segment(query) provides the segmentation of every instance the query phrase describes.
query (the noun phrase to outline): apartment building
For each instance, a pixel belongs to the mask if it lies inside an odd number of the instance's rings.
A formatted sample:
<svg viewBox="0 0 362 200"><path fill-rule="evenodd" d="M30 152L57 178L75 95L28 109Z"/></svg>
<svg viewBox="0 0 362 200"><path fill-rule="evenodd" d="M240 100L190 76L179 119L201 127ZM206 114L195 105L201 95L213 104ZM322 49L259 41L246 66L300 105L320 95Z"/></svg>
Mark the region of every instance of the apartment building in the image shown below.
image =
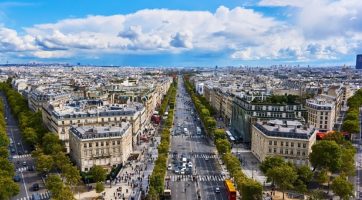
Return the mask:
<svg viewBox="0 0 362 200"><path fill-rule="evenodd" d="M41 86L34 88L29 92L28 97L28 104L29 108L32 112L36 112L42 110L43 105L45 105L49 102L64 102L68 100L72 99L72 93L71 91L67 91L61 90L57 88L48 88Z"/></svg>
<svg viewBox="0 0 362 200"><path fill-rule="evenodd" d="M311 153L312 149L311 150L312 145L316 143L316 135L317 131L313 125L304 125L297 121L271 120L266 122L258 121L253 125L252 130L252 134L251 151L260 162L264 161L266 156L281 156L287 161L293 162L295 166L306 165L311 165L309 162L309 154Z"/></svg>
<svg viewBox="0 0 362 200"><path fill-rule="evenodd" d="M84 126L82 124L74 125L69 129L70 155L71 160L75 162L78 169L85 172L90 171L94 165L100 165L110 174L112 167L116 167L120 164L124 165L132 151L132 125L128 122L111 123L109 126L100 127Z"/></svg>
<svg viewBox="0 0 362 200"><path fill-rule="evenodd" d="M132 141L132 145L135 145L140 139L140 134L145 128L148 116L144 105L136 102L132 102L127 104L108 104L104 105L102 100L81 100L77 101L70 101L65 104L63 103L50 103L46 106L44 106L42 111L43 115L43 124L52 132L58 134L60 138L64 143L68 153L69 151L69 130L73 124L84 124L84 126L93 126L98 127L107 126L112 123L126 122L127 120L131 125Z"/></svg>
<svg viewBox="0 0 362 200"><path fill-rule="evenodd" d="M314 127L320 131L318 132L328 132L332 130L334 126L336 119L335 117L336 107L334 102L329 100L318 98L314 99L309 99L306 103L305 109L306 108L308 112L308 123L314 125Z"/></svg>
<svg viewBox="0 0 362 200"><path fill-rule="evenodd" d="M231 119L233 131L234 131L242 138L243 142L251 142L252 136L252 126L258 119L262 121L268 121L273 119L288 120L297 120L303 122L305 121L303 116L306 116L307 110L303 108L302 104L297 102L293 103L267 103L266 98L270 95L264 94L243 93L239 96L235 97L232 106L232 117Z"/></svg>

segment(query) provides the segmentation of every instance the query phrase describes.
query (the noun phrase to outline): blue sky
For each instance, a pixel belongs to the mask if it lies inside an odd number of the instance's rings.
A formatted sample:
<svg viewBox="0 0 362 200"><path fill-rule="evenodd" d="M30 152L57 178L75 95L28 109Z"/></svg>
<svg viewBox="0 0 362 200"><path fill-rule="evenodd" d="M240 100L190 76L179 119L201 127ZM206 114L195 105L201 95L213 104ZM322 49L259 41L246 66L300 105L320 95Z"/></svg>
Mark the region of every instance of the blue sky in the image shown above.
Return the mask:
<svg viewBox="0 0 362 200"><path fill-rule="evenodd" d="M320 66L355 65L355 55L362 52L362 0L257 0L239 1L233 0L223 1L219 0L207 1L171 0L99 1L94 0L80 1L63 0L43 1L34 1L16 1L0 3L0 63L61 62L101 65L146 66L237 66L241 65L258 66L268 66L276 64L283 64Z"/></svg>

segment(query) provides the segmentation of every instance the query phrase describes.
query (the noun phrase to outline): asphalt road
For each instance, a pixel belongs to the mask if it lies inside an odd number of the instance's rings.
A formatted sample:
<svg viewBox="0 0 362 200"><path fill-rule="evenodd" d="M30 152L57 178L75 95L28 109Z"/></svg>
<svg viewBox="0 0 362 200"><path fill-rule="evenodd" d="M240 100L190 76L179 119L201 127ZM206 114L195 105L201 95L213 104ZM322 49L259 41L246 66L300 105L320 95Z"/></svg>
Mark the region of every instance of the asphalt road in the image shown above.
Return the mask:
<svg viewBox="0 0 362 200"><path fill-rule="evenodd" d="M19 127L17 119L13 115L10 108L6 108L7 106L7 102L4 94L1 92L0 96L2 98L5 109L5 115L7 124L6 131L7 136L14 141L14 146L9 148L9 153L13 158L12 162L17 169L16 174L20 176L20 181L16 183L20 186L20 193L16 196L11 199L16 200L30 200L33 193L38 193L42 199L49 199L49 194L48 194L43 181L39 173L35 171L28 171L27 168L29 165L35 167L35 159L31 157L29 147L25 143L22 138ZM39 186L39 190L34 192L33 188L33 184L38 182ZM29 153L28 154L18 155L20 151L25 152L26 149ZM24 161L26 161L26 167L21 163ZM10 152L13 148L16 152ZM20 142L20 146L16 145ZM21 162L18 165L17 162L17 161Z"/></svg>
<svg viewBox="0 0 362 200"><path fill-rule="evenodd" d="M179 123L184 124L188 131L188 137L183 134L171 137L170 152L178 151L178 162L181 162L181 157L182 153L186 153L186 158L192 158L192 175L186 175L176 174L174 170L176 166L173 163L172 152L169 157L168 164L172 164L172 170L169 170L166 175L166 179L169 182L172 193L172 198L179 199L195 199L198 190L200 191L201 199L221 199L226 200L227 198L223 184L224 177L221 176L221 168L216 158L212 153L217 149L212 145L210 144L208 140L201 135L196 135L196 128L197 126L201 127L197 120L195 122L195 111L192 117L190 111L185 110L191 107L193 111L193 104L189 105L185 104L185 101L191 100L185 89L181 76L180 75L177 93L179 96L176 100L175 116L173 130L177 128ZM220 187L220 193L215 193L215 188ZM193 177L197 178L198 181L193 181ZM204 159L208 156L208 160Z"/></svg>

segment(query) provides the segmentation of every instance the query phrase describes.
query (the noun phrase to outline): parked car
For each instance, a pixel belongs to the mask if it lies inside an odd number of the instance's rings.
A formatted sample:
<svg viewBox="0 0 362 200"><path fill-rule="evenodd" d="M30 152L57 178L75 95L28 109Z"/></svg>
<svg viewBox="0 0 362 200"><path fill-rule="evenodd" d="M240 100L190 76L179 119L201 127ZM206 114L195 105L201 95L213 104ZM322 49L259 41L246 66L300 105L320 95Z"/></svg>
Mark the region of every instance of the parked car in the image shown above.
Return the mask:
<svg viewBox="0 0 362 200"><path fill-rule="evenodd" d="M174 172L177 174L179 174L179 169L177 168L175 168Z"/></svg>
<svg viewBox="0 0 362 200"><path fill-rule="evenodd" d="M35 191L39 190L39 185L40 184L36 183L34 184L33 185L33 190Z"/></svg>
<svg viewBox="0 0 362 200"><path fill-rule="evenodd" d="M167 169L170 170L172 170L172 168L171 164L169 164Z"/></svg>
<svg viewBox="0 0 362 200"><path fill-rule="evenodd" d="M28 166L27 170L29 171L33 171L34 169L34 167L32 166Z"/></svg>
<svg viewBox="0 0 362 200"><path fill-rule="evenodd" d="M14 180L15 182L19 182L20 180L20 176L19 175L15 175Z"/></svg>

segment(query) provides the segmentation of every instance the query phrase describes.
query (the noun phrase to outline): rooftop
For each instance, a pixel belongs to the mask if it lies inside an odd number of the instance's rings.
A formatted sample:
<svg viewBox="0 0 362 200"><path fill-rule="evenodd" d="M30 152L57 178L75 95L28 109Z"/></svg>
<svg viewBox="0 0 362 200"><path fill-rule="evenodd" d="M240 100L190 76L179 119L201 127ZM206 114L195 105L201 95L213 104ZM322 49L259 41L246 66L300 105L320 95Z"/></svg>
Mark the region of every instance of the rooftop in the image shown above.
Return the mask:
<svg viewBox="0 0 362 200"><path fill-rule="evenodd" d="M74 125L69 129L70 133L71 133L79 139L86 139L99 138L118 137L122 137L127 131L131 126L129 122L121 122L118 124L113 124L109 126L105 127L96 127L80 126Z"/></svg>

